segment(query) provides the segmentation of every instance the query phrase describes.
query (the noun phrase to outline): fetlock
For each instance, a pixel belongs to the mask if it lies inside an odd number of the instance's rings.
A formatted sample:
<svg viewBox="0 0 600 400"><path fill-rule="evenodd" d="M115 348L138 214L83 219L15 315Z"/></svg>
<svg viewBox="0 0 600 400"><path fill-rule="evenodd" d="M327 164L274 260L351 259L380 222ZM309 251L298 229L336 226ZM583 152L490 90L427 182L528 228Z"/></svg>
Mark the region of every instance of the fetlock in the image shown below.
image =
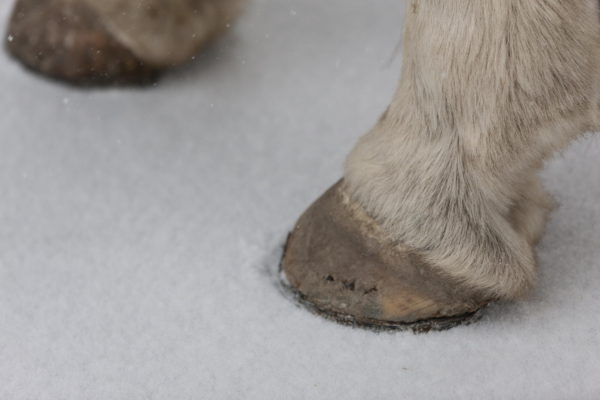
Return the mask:
<svg viewBox="0 0 600 400"><path fill-rule="evenodd" d="M535 280L535 259L531 246L540 239L552 202L531 175L542 161L590 128L590 111L596 107L596 60L600 25L597 20L598 2L589 0L566 3L555 0L526 3L482 1L475 6L466 1L444 3L426 0L412 8L406 27L403 71L399 87L389 108L372 131L360 140L347 160L345 178L350 195L400 243L411 247L444 273L477 289L487 290L491 295L511 298L529 288ZM564 18L549 21L545 12L549 6ZM440 29L448 26L457 27L450 32Z"/></svg>

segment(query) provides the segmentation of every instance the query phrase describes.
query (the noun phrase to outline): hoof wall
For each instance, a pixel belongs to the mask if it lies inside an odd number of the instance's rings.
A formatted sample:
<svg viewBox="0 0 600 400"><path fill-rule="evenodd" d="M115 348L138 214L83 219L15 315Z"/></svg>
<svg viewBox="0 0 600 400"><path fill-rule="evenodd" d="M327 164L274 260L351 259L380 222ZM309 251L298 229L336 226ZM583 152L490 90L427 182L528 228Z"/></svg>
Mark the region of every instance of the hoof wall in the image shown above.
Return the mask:
<svg viewBox="0 0 600 400"><path fill-rule="evenodd" d="M341 323L379 329L408 329L418 332L447 329L476 320L479 316L478 311L490 302L483 296L464 288L439 273L411 250L395 244L388 238L377 223L349 200L343 189L343 182L339 182L330 189L305 212L289 237L281 265L281 270L285 285L295 294L299 302L321 315Z"/></svg>
<svg viewBox="0 0 600 400"><path fill-rule="evenodd" d="M109 33L94 11L82 2L62 0L18 0L13 13L6 38L6 47L13 56L28 68L43 75L78 85L100 85L147 84L155 82L160 74L159 70L147 65L121 44Z"/></svg>

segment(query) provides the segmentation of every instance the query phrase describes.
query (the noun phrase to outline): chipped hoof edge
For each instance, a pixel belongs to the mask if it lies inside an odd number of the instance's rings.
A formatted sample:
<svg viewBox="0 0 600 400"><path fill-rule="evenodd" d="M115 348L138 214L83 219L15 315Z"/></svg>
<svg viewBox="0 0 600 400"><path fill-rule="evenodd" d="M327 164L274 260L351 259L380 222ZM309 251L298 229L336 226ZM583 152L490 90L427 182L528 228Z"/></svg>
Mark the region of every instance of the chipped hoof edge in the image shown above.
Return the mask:
<svg viewBox="0 0 600 400"><path fill-rule="evenodd" d="M479 311L493 300L487 294L468 287L443 274L412 249L395 242L379 224L348 196L342 179L330 188L303 213L287 239L280 265L279 279L296 300L318 314L342 324L378 329L410 330L417 332L446 329L476 321L480 315Z"/></svg>
<svg viewBox="0 0 600 400"><path fill-rule="evenodd" d="M368 318L358 319L353 315L333 310L325 309L318 306L307 299L307 297L298 290L290 285L283 269L283 261L285 257L288 242L291 235L288 235L283 251L282 257L278 269L278 283L285 296L289 298L298 305L303 307L312 313L333 322L350 327L370 330L378 332L400 332L411 331L416 334L420 334L434 331L445 331L460 326L467 326L480 320L483 315L483 310L488 306L486 304L476 311L455 316L426 319L408 323L380 320Z"/></svg>

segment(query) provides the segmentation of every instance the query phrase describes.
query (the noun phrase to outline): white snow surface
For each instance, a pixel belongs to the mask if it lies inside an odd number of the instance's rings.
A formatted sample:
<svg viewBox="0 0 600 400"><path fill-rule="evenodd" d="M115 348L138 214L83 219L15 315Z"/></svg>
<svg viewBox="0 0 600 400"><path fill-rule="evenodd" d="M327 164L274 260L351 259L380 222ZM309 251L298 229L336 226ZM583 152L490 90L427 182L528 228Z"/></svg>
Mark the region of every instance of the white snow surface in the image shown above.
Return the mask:
<svg viewBox="0 0 600 400"><path fill-rule="evenodd" d="M540 278L538 287L524 301L493 305L479 323L435 334L381 333L340 326L311 314L280 294L274 279L284 239L300 213L342 174L343 159L358 138L372 126L391 98L399 75L403 4L394 0L256 0L233 30L186 67L174 71L154 87L145 89L80 90L34 76L3 53L0 57L0 188L0 400L293 399L600 399L600 140L590 134L549 164L543 178L560 204L539 247ZM12 4L1 1L0 16L5 22Z"/></svg>

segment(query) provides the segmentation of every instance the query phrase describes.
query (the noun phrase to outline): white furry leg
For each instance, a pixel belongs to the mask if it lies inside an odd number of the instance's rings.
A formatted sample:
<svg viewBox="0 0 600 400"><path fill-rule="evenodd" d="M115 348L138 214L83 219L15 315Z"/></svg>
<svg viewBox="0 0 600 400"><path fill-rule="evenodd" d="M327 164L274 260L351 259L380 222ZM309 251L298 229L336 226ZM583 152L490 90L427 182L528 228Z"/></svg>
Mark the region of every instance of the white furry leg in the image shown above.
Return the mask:
<svg viewBox="0 0 600 400"><path fill-rule="evenodd" d="M597 0L578 0L567 3L559 0L522 1L414 0L407 17L403 69L399 87L390 107L372 131L361 140L348 158L345 177L347 192L397 241L412 248L430 263L450 277L494 297L511 298L521 293L535 282L536 266L532 246L540 237L550 203L532 174L541 161L590 128L597 104L597 59L600 34L598 19L599 5Z"/></svg>
<svg viewBox="0 0 600 400"><path fill-rule="evenodd" d="M488 172L481 171L467 161L455 147L444 140L433 146L422 143L415 148L406 140L397 141L388 136L371 133L360 142L348 159L345 180L350 196L361 205L400 243L413 249L429 262L454 279L474 289L485 291L492 297L514 297L530 287L535 281L535 259L532 248L525 235L518 232L509 220L510 209L516 198L508 186Z"/></svg>

